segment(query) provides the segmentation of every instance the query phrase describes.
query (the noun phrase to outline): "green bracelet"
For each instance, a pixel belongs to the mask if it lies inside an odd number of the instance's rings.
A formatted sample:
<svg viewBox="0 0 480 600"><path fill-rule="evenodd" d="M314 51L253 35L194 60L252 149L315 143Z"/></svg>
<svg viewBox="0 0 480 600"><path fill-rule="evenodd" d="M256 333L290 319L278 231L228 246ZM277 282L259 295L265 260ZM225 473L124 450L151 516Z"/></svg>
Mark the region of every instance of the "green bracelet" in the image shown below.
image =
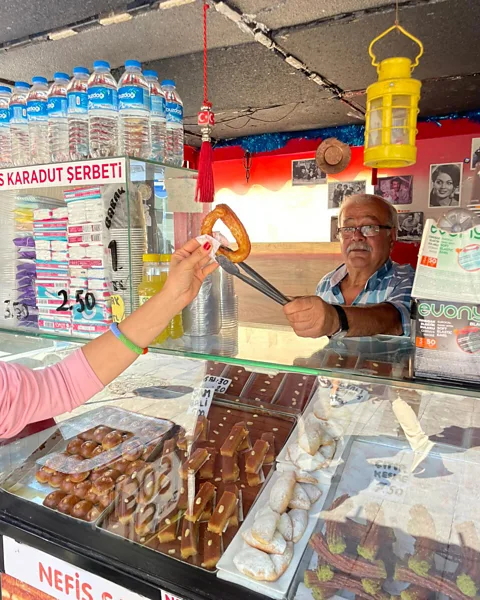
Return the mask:
<svg viewBox="0 0 480 600"><path fill-rule="evenodd" d="M117 339L123 343L126 347L135 353L139 355L148 354L148 348L142 348L136 345L123 335L119 329L117 323L112 323L110 327L111 331Z"/></svg>

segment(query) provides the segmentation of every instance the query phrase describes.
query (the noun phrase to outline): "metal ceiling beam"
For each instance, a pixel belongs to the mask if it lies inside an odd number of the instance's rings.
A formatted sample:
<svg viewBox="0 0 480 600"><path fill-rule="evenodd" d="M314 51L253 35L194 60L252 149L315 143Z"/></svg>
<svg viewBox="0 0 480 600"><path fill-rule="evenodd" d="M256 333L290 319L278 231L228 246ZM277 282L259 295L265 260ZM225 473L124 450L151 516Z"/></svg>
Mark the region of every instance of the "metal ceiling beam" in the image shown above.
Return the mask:
<svg viewBox="0 0 480 600"><path fill-rule="evenodd" d="M115 11L107 14L97 14L82 20L63 25L53 30L42 31L31 35L6 42L0 44L0 53L9 51L36 43L52 41L50 37L60 33L66 30L72 30L73 34L83 32L98 26L102 26L101 19L115 17ZM158 9L165 0L132 0L124 9L117 11L119 15L125 13L135 16L148 11Z"/></svg>
<svg viewBox="0 0 480 600"><path fill-rule="evenodd" d="M293 32L311 29L340 22L346 23L359 20L360 18L372 15L394 13L395 11L395 3L391 2L381 6L341 13L307 22L295 24L271 30L271 34L274 38L278 38L284 36ZM433 5L449 1L447 0L404 0L399 3L399 10L408 9L413 9L428 5Z"/></svg>
<svg viewBox="0 0 480 600"><path fill-rule="evenodd" d="M323 89L330 91L334 98L344 103L352 109L357 116L362 116L366 113L364 109L354 101L347 98L344 90L339 86L325 77L309 68L310 67L275 41L273 33L265 24L258 21L249 15L243 13L229 4L224 0L208 0L209 5L213 7L218 12L237 25L240 30L250 35L256 42L261 44L271 51L289 65L299 71L308 79Z"/></svg>

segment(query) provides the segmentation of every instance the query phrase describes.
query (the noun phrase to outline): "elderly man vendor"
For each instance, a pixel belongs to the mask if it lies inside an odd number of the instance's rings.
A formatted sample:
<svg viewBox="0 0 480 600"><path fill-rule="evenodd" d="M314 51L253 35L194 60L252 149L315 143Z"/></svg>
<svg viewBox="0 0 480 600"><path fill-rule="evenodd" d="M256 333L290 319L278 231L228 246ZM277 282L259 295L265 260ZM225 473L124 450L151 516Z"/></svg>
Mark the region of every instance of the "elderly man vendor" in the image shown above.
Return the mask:
<svg viewBox="0 0 480 600"><path fill-rule="evenodd" d="M369 194L353 195L342 203L339 215L339 236L344 263L320 281L315 295L296 299L285 306L284 311L290 324L298 336L315 338L323 336L338 338L346 336L370 336L379 334L394 335L410 335L410 301L414 272L410 265L400 265L390 260L390 253L395 241L398 220L395 208L381 197Z"/></svg>

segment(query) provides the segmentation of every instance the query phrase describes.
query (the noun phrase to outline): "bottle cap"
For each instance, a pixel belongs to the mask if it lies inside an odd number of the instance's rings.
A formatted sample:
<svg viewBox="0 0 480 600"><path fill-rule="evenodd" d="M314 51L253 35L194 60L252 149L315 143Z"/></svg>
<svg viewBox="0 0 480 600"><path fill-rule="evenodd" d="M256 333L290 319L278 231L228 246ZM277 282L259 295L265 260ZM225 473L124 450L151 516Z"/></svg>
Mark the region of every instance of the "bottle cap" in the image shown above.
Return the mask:
<svg viewBox="0 0 480 600"><path fill-rule="evenodd" d="M48 82L46 78L45 77L37 76L36 77L32 77L32 83L34 84L38 83L43 84L48 84Z"/></svg>
<svg viewBox="0 0 480 600"><path fill-rule="evenodd" d="M98 61L94 61L93 65L95 69L98 68L103 68L110 69L110 64L106 61L100 60L96 60Z"/></svg>
<svg viewBox="0 0 480 600"><path fill-rule="evenodd" d="M144 70L143 74L144 74L145 77L153 77L158 78L158 74L156 71L152 70Z"/></svg>
<svg viewBox="0 0 480 600"><path fill-rule="evenodd" d="M175 82L174 80L166 79L162 81L161 85L164 86L171 86L175 87Z"/></svg>
<svg viewBox="0 0 480 600"><path fill-rule="evenodd" d="M11 93L11 89L9 87L5 86L0 86L0 92L4 92Z"/></svg>
<svg viewBox="0 0 480 600"><path fill-rule="evenodd" d="M125 64L125 68L133 67L136 68L141 68L141 64L140 61L134 60L126 60Z"/></svg>
<svg viewBox="0 0 480 600"><path fill-rule="evenodd" d="M80 66L76 66L75 68L74 66L73 73L74 75L79 74L84 74L88 75L89 73L89 72L88 68Z"/></svg>
<svg viewBox="0 0 480 600"><path fill-rule="evenodd" d="M159 254L143 254L143 262L161 262L161 255Z"/></svg>
<svg viewBox="0 0 480 600"><path fill-rule="evenodd" d="M15 83L15 87L19 88L28 89L30 88L30 85L26 82L22 81L18 81L16 82Z"/></svg>
<svg viewBox="0 0 480 600"><path fill-rule="evenodd" d="M54 79L67 80L67 82L70 78L68 74L61 72L56 72L54 75Z"/></svg>

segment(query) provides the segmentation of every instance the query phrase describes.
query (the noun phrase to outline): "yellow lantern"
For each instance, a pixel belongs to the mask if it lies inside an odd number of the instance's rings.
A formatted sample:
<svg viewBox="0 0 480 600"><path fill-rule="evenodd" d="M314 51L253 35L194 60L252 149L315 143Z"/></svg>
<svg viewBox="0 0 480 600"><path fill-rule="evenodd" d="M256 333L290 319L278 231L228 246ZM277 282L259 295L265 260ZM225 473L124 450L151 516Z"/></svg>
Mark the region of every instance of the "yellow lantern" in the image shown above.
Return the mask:
<svg viewBox="0 0 480 600"><path fill-rule="evenodd" d="M393 168L406 167L416 163L416 128L421 82L411 77L411 73L418 64L423 52L423 46L420 41L396 23L372 41L369 47L369 53L372 59L372 65L377 68L378 80L367 88L367 102L364 157L365 166L375 168ZM373 52L373 45L396 28L419 45L420 51L413 63L407 57L395 57L386 59L378 63Z"/></svg>

